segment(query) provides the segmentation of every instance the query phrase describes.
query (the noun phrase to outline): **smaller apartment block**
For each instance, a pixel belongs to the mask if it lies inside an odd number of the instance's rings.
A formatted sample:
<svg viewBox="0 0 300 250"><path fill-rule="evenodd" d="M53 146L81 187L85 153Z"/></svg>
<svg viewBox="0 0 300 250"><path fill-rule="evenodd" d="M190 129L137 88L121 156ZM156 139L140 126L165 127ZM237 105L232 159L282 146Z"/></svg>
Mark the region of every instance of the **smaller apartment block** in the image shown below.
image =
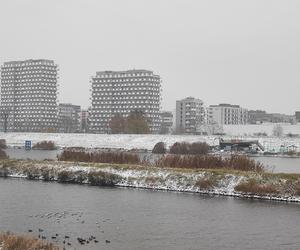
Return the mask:
<svg viewBox="0 0 300 250"><path fill-rule="evenodd" d="M80 127L80 118L81 108L79 105L75 105L67 103L60 103L58 107L59 112L58 115L58 130L59 132L68 133L80 132L81 128Z"/></svg>
<svg viewBox="0 0 300 250"><path fill-rule="evenodd" d="M210 105L208 109L208 119L209 123L216 123L220 125L230 125L247 124L248 120L248 113L247 109L242 108L238 105L224 104L220 104L218 105Z"/></svg>
<svg viewBox="0 0 300 250"><path fill-rule="evenodd" d="M202 125L206 123L206 111L202 100L191 97L188 97L182 100L176 101L176 129L177 133L181 133L196 134L201 126Z"/></svg>

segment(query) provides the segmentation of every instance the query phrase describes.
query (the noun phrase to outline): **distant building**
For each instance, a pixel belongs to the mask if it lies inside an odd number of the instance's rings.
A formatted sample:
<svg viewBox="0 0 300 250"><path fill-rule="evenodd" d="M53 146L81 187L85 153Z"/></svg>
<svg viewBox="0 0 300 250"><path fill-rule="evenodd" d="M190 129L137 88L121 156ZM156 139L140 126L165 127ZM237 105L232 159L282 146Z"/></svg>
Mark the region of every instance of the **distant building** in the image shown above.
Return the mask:
<svg viewBox="0 0 300 250"><path fill-rule="evenodd" d="M59 112L58 113L58 131L64 133L71 133L80 132L80 116L81 108L79 105L75 105L68 103L61 103L58 108Z"/></svg>
<svg viewBox="0 0 300 250"><path fill-rule="evenodd" d="M267 113L266 111L258 110L250 110L249 112L248 110L249 119L249 123L251 124L270 123L294 123L296 118L295 117L295 116L277 113Z"/></svg>
<svg viewBox="0 0 300 250"><path fill-rule="evenodd" d="M96 133L110 133L109 122L116 115L121 115L126 118L132 111L141 111L145 116L148 122L151 133L158 133L160 129L160 113L161 91L161 81L159 75L155 75L152 71L146 70L129 70L127 71L101 71L96 73L96 76L92 77L92 103L90 119L90 131Z"/></svg>
<svg viewBox="0 0 300 250"><path fill-rule="evenodd" d="M271 122L271 115L266 112L267 111L259 110L249 110L248 113L248 123L253 124L258 124L267 122Z"/></svg>
<svg viewBox="0 0 300 250"><path fill-rule="evenodd" d="M293 123L291 124L295 123L295 116L291 115L282 114L278 113L270 113L270 118L272 123Z"/></svg>
<svg viewBox="0 0 300 250"><path fill-rule="evenodd" d="M206 110L204 106L204 104L202 100L191 97L188 97L182 100L176 101L176 132L179 133L196 134L199 128L202 125L206 123Z"/></svg>
<svg viewBox="0 0 300 250"><path fill-rule="evenodd" d="M161 115L161 128L160 133L165 134L170 133L172 131L173 125L173 113L171 112L163 111L165 112L161 112L160 117Z"/></svg>
<svg viewBox="0 0 300 250"><path fill-rule="evenodd" d="M300 111L297 111L296 110L295 115L296 122L300 122Z"/></svg>
<svg viewBox="0 0 300 250"><path fill-rule="evenodd" d="M54 132L57 128L57 94L58 66L51 60L39 59L41 60L35 60L15 61L5 62L1 67L1 115L4 120L3 129L9 131L32 132Z"/></svg>
<svg viewBox="0 0 300 250"><path fill-rule="evenodd" d="M82 110L80 114L80 128L81 132L85 133L89 131L89 110Z"/></svg>
<svg viewBox="0 0 300 250"><path fill-rule="evenodd" d="M217 105L210 105L208 111L208 119L210 123L214 123L214 122L220 125L229 125L247 124L248 120L248 113L247 109L242 108L238 105L224 104L221 104Z"/></svg>

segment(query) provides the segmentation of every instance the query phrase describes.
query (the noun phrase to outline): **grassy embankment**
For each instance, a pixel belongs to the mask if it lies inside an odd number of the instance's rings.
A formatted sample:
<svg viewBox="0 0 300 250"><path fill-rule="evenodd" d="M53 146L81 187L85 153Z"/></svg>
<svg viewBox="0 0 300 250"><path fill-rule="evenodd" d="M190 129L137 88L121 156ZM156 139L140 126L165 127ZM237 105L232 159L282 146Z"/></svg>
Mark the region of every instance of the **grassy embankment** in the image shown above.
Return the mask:
<svg viewBox="0 0 300 250"><path fill-rule="evenodd" d="M101 186L112 186L116 185L176 190L196 192L200 192L224 190L231 193L263 196L266 195L285 197L292 197L300 195L300 174L271 173L265 171L262 165L244 156L234 156L224 159L220 157L205 155L165 155L153 164L138 160L134 154L105 152L91 153L83 153L73 152L65 152L59 159L62 161L35 161L13 160L6 159L0 161L0 176L4 177L18 174L28 179L36 179L46 181L56 181L64 183L68 183L87 184Z"/></svg>

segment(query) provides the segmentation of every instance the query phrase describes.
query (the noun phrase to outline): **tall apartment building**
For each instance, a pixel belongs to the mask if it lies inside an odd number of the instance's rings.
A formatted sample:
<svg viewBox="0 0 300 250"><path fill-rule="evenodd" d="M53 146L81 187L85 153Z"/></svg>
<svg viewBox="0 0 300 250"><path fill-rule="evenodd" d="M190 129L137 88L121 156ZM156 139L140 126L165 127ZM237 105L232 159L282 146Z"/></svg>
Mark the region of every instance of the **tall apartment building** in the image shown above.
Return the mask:
<svg viewBox="0 0 300 250"><path fill-rule="evenodd" d="M204 104L202 100L191 97L188 97L182 100L176 101L176 132L181 133L196 134L201 126L206 123L206 110L204 106Z"/></svg>
<svg viewBox="0 0 300 250"><path fill-rule="evenodd" d="M68 103L60 103L58 107L58 131L64 133L71 133L80 132L81 128L80 126L81 124L80 118L81 108L79 105L75 105Z"/></svg>
<svg viewBox="0 0 300 250"><path fill-rule="evenodd" d="M152 71L146 70L130 70L126 71L105 71L97 72L96 76L92 77L92 103L90 119L90 131L96 133L110 133L109 123L112 117L119 113L124 117L128 116L131 111L139 110L143 112L147 118L151 133L158 133L160 129L160 112L161 90L161 81L159 75L155 75Z"/></svg>
<svg viewBox="0 0 300 250"><path fill-rule="evenodd" d="M228 124L234 125L243 124L247 124L248 120L248 113L247 109L242 108L238 105L224 104L221 104L217 105L210 105L208 109L208 117L209 123L216 123L220 125L230 125Z"/></svg>
<svg viewBox="0 0 300 250"><path fill-rule="evenodd" d="M19 131L46 132L55 131L57 127L57 94L58 66L51 60L30 60L5 62L1 67L1 116L5 119L4 123L8 131Z"/></svg>

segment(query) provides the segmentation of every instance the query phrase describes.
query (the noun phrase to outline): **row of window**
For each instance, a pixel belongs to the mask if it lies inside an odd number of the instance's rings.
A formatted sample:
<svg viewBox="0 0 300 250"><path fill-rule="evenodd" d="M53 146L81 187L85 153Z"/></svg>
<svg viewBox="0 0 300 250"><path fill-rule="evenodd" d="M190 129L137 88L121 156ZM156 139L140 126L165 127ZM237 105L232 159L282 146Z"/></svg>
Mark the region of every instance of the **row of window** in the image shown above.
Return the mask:
<svg viewBox="0 0 300 250"><path fill-rule="evenodd" d="M94 82L101 83L110 82L114 83L119 82L137 82L141 81L160 82L160 80L156 78L128 78L112 79L107 79L97 78L93 78ZM141 83L144 84L145 84L145 82Z"/></svg>
<svg viewBox="0 0 300 250"><path fill-rule="evenodd" d="M107 88L95 87L93 93L96 93L102 91L116 92L119 91L125 91L142 90L148 90L159 91L159 88L147 87L130 87L126 86L126 87L119 88L118 86L118 88L114 88L108 87Z"/></svg>
<svg viewBox="0 0 300 250"><path fill-rule="evenodd" d="M97 76L104 78L117 77L127 77L144 76L151 76L154 74L151 72L144 72L128 73L109 73L97 72Z"/></svg>
<svg viewBox="0 0 300 250"><path fill-rule="evenodd" d="M19 67L28 66L45 65L54 65L54 63L52 60L51 62L45 61L30 61L26 62L10 63L6 63L1 67L5 68L12 67Z"/></svg>

